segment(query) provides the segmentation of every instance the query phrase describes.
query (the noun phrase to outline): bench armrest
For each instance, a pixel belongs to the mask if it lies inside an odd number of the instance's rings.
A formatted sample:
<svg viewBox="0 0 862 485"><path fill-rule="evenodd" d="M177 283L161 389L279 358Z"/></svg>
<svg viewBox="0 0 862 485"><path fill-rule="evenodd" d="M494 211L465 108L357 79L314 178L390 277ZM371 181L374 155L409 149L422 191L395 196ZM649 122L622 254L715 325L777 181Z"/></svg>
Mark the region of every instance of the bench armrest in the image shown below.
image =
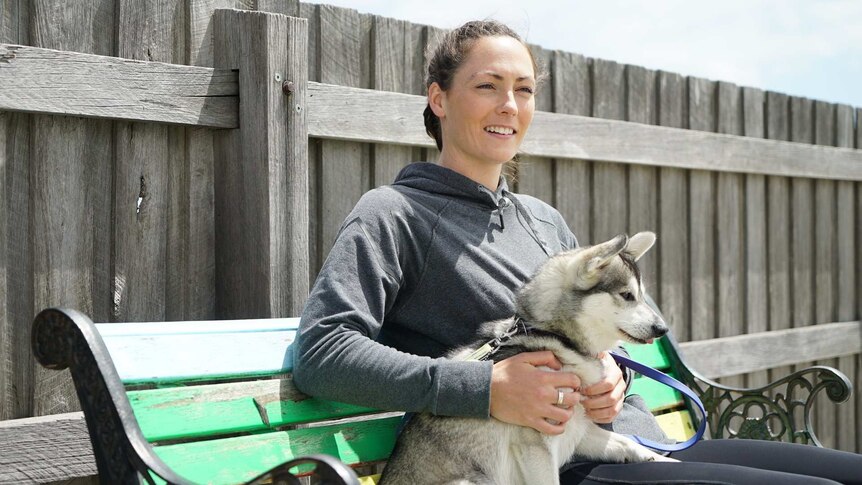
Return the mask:
<svg viewBox="0 0 862 485"><path fill-rule="evenodd" d="M761 387L753 388L738 388L721 384L703 376L686 364L673 337L669 336L668 341L674 348L673 357L680 380L696 392L702 401L708 414L708 429L712 438L738 438L793 442L822 446L815 433L812 421L812 409L820 394L824 392L829 399L837 404L847 401L851 396L853 388L849 379L839 370L825 366L813 366L793 373Z"/></svg>
<svg viewBox="0 0 862 485"><path fill-rule="evenodd" d="M36 316L32 326L32 347L36 360L49 369L62 370L69 367L85 418L101 482L106 483L137 483L142 480L153 484L155 475L171 484L183 485L192 483L175 473L172 468L161 460L143 434L136 420L122 383L103 340L93 322L86 316L74 310L62 309L46 309ZM312 455L295 459L277 466L254 479L251 483L301 483L288 470L300 465L314 465L314 475L320 477L322 484L360 485L355 472L336 458L322 455Z"/></svg>

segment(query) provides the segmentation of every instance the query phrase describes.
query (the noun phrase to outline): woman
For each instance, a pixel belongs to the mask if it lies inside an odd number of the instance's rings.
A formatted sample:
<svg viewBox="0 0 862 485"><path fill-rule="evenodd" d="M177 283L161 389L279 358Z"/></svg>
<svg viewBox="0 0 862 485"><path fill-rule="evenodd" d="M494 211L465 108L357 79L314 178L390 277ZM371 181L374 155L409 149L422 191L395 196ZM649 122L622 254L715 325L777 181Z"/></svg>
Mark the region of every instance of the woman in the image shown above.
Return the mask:
<svg viewBox="0 0 862 485"><path fill-rule="evenodd" d="M463 416L489 417L552 434L561 433L575 403L582 402L590 419L618 430L656 439L666 439L637 395L624 399L626 383L621 370L605 355L608 372L605 380L587 389L560 394L559 388L578 389L580 382L575 375L540 370L540 365L558 369L561 365L550 352L525 353L498 363L452 361L439 358L447 349L470 342L478 324L514 314L513 292L552 254L578 245L559 212L533 197L511 194L502 175L504 165L514 158L534 115L535 92L542 77L527 47L510 28L495 22L470 22L446 35L430 60L427 79L428 99L424 123L441 152L437 163L417 163L404 168L392 185L365 193L344 223L313 288L303 315L298 337L294 378L300 389L312 395L385 409ZM813 477L756 470L762 463L748 462L752 467L695 463L653 463L633 465L575 464L562 475L563 483L600 482L606 478L634 482L718 480L727 483L755 482L812 483ZM739 441L742 446L701 444L672 456L686 462L691 456L706 462L750 457L750 453L794 453L830 462L830 476L842 481L841 467L862 466L862 457L801 446L749 445Z"/></svg>

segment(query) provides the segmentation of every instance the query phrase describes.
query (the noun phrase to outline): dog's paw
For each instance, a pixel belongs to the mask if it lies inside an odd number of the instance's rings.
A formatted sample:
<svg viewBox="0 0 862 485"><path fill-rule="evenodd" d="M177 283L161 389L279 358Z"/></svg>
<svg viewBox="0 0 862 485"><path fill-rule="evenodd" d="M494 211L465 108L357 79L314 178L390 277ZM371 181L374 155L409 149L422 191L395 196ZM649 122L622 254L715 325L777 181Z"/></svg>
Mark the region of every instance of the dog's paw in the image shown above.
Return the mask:
<svg viewBox="0 0 862 485"><path fill-rule="evenodd" d="M652 460L652 461L659 462L679 462L679 460L665 456L656 454L655 458L654 456Z"/></svg>

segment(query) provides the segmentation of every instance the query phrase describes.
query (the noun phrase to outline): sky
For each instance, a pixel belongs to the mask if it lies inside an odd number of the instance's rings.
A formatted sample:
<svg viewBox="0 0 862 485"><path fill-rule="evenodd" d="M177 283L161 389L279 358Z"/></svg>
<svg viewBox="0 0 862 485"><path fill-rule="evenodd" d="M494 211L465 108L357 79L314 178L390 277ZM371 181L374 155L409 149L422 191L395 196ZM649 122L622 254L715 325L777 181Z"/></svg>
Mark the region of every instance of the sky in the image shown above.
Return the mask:
<svg viewBox="0 0 862 485"><path fill-rule="evenodd" d="M597 58L731 83L862 108L862 0L518 0L326 0L313 2L353 8L359 11L444 28L453 28L468 20L492 18L507 23L529 42L546 48L568 51Z"/></svg>

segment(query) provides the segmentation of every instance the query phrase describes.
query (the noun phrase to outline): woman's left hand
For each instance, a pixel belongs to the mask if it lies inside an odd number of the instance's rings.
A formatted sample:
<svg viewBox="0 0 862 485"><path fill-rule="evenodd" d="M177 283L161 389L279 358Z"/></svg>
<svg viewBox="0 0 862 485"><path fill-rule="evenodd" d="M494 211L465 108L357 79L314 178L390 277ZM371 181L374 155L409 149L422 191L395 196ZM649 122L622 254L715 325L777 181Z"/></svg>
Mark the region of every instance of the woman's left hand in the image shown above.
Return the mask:
<svg viewBox="0 0 862 485"><path fill-rule="evenodd" d="M604 424L612 422L622 409L625 395L626 383L622 372L608 352L601 352L599 356L605 369L604 376L602 380L588 387L581 389L582 403L588 417L594 422Z"/></svg>

